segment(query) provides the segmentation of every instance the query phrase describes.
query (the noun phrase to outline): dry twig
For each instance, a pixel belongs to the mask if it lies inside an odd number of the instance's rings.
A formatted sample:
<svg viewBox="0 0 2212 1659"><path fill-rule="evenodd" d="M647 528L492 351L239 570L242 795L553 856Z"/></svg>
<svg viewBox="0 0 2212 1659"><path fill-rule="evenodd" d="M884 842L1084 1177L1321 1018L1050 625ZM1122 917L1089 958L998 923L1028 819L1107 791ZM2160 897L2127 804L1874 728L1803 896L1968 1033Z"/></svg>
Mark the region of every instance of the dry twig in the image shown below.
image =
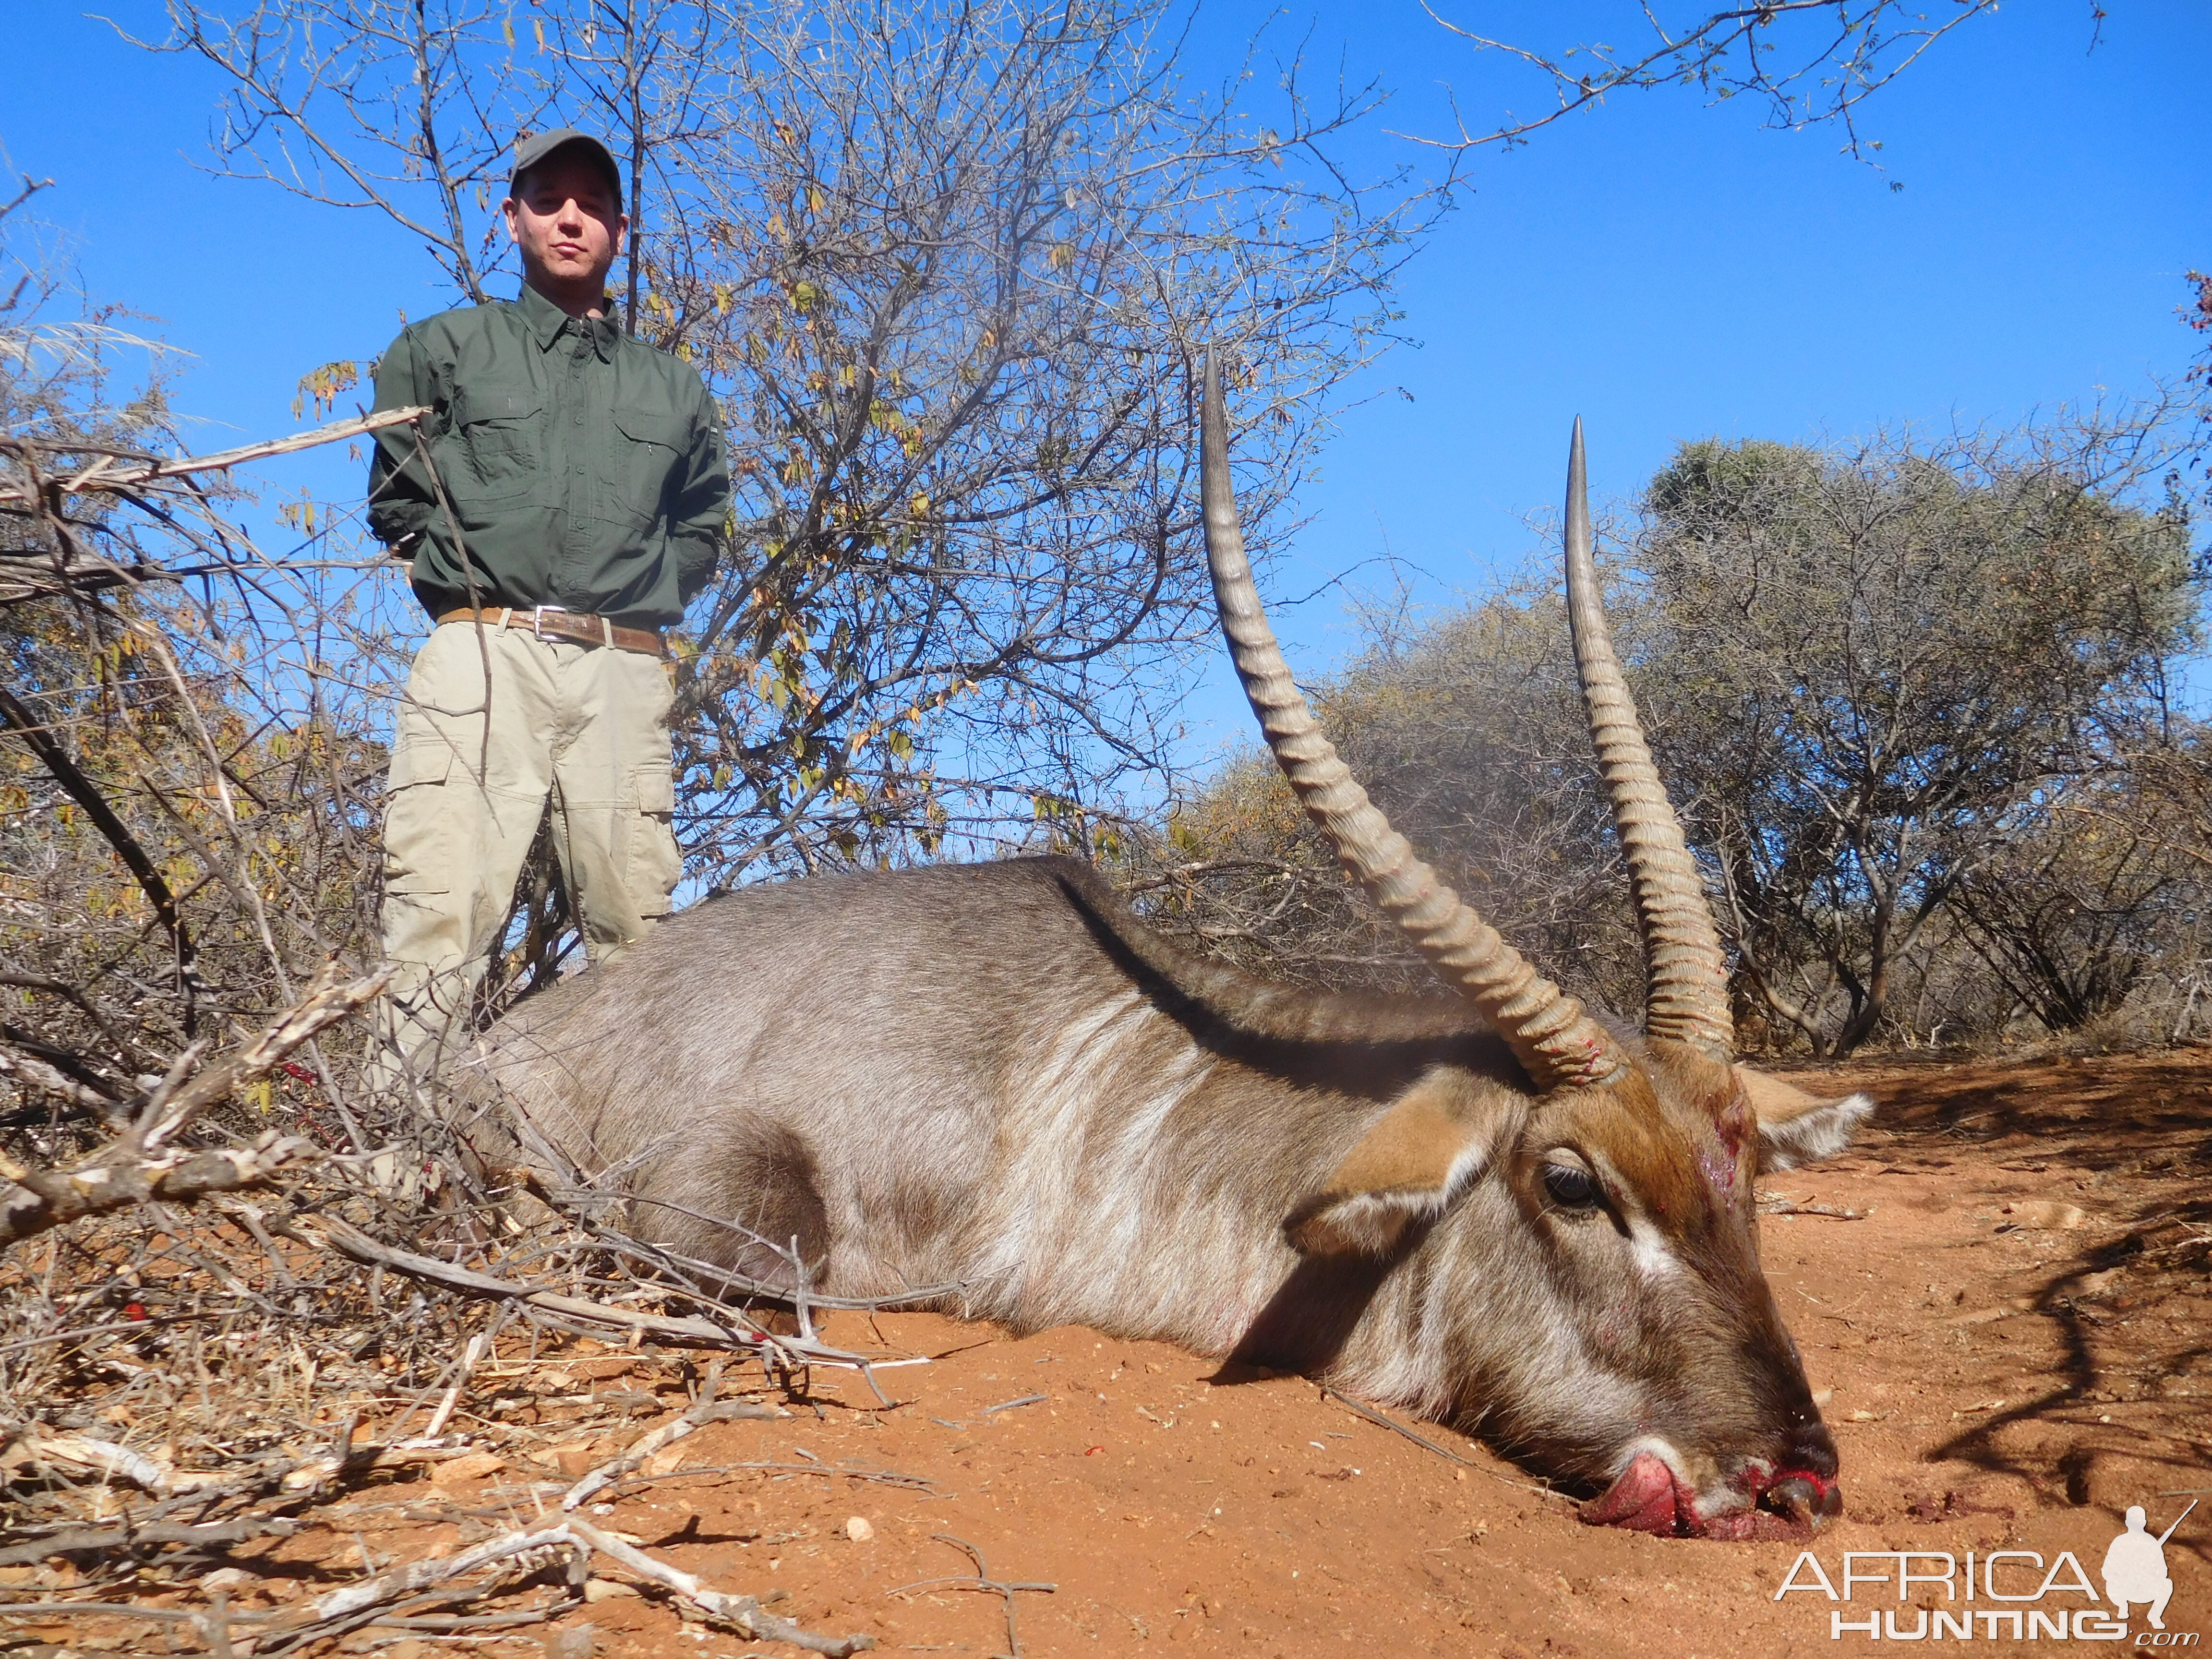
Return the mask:
<svg viewBox="0 0 2212 1659"><path fill-rule="evenodd" d="M1411 1429L1371 1407L1326 1385L1321 1389L1324 1397L1339 1402L1378 1426L1384 1427L1427 1450L1462 1467L1477 1470L1500 1483L1542 1496L1573 1501L1569 1494L1545 1486L1510 1480L1496 1474Z"/></svg>
<svg viewBox="0 0 2212 1659"><path fill-rule="evenodd" d="M973 1577L963 1575L923 1580L899 1587L889 1593L896 1595L933 1587L983 1591L1002 1595L1008 1638L1008 1659L1024 1659L1017 1631L1016 1592L1055 1593L1057 1583L1044 1582L997 1581L990 1577L983 1553L974 1545L953 1534L933 1533L932 1539L958 1547L975 1561L976 1571Z"/></svg>
<svg viewBox="0 0 2212 1659"><path fill-rule="evenodd" d="M623 1453L586 1474L563 1496L560 1508L571 1512L600 1491L617 1483L657 1453L710 1423L743 1419L774 1419L781 1414L774 1408L743 1401L716 1402L706 1397L675 1419L650 1432Z"/></svg>
<svg viewBox="0 0 2212 1659"><path fill-rule="evenodd" d="M775 1353L793 1368L823 1363L854 1367L866 1375L871 1364L866 1356L772 1333L733 1319L726 1322L649 1313L579 1297L498 1277L382 1243L335 1216L300 1217L285 1224L286 1234L317 1249L329 1249L369 1265L380 1266L471 1295L520 1303L576 1320L696 1346L745 1349L758 1354Z"/></svg>
<svg viewBox="0 0 2212 1659"><path fill-rule="evenodd" d="M161 481L197 473L229 469L246 463L365 435L385 428L414 422L431 412L428 408L410 406L377 411L282 438L263 441L200 457L155 458L76 441L64 442L0 437L0 452L26 458L40 453L93 454L93 460L70 478L51 480L51 488L64 495L90 491L125 492ZM35 500L32 489L0 489L0 508L22 507Z"/></svg>
<svg viewBox="0 0 2212 1659"><path fill-rule="evenodd" d="M0 1153L0 1176L14 1184L0 1194L0 1246L14 1243L79 1218L157 1200L185 1201L205 1194L262 1185L319 1154L312 1141L267 1133L247 1147L187 1151L168 1146L201 1112L245 1082L265 1074L318 1032L356 1012L382 990L390 970L341 984L335 964L320 975L300 1002L254 1039L184 1082L181 1079L195 1053L188 1053L147 1099L131 1129L68 1172L33 1170Z"/></svg>
<svg viewBox="0 0 2212 1659"><path fill-rule="evenodd" d="M733 1627L744 1636L780 1641L837 1658L875 1646L874 1638L861 1634L839 1638L822 1637L763 1610L755 1597L727 1595L708 1589L697 1579L573 1516L563 1523L563 1528L639 1577L667 1588L702 1613Z"/></svg>

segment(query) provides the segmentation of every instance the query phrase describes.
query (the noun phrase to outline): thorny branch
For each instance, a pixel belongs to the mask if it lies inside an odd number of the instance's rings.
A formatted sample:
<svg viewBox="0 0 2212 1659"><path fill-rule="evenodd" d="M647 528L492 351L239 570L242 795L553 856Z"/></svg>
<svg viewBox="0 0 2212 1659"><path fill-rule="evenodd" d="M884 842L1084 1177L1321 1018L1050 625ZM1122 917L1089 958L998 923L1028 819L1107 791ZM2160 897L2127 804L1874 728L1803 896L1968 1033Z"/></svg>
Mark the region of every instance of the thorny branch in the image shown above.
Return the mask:
<svg viewBox="0 0 2212 1659"><path fill-rule="evenodd" d="M169 1146L202 1112L246 1082L264 1075L317 1033L359 1011L383 990L389 971L342 983L334 966L313 986L300 1003L256 1038L184 1081L185 1061L147 1096L130 1129L111 1146L66 1171L32 1169L0 1152L0 1176L14 1184L0 1194L0 1247L82 1218L161 1200L183 1202L213 1193L262 1186L320 1154L311 1140L266 1132L248 1147L185 1150Z"/></svg>
<svg viewBox="0 0 2212 1659"><path fill-rule="evenodd" d="M1002 1595L1008 1639L1008 1659L1024 1659L1017 1629L1016 1596L1018 1592L1053 1593L1058 1589L1055 1583L1001 1581L991 1577L983 1553L974 1544L950 1533L932 1534L933 1539L959 1548L975 1563L975 1575L928 1579L902 1585L887 1593L902 1595L922 1589L942 1588L994 1593Z"/></svg>

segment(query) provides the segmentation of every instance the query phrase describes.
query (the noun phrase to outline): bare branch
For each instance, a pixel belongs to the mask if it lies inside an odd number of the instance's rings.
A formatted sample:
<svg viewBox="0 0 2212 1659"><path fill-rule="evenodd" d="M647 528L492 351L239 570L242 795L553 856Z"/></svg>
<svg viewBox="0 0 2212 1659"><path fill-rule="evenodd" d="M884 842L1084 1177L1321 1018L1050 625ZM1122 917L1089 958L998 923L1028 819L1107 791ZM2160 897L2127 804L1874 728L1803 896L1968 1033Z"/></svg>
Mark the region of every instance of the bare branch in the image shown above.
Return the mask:
<svg viewBox="0 0 2212 1659"><path fill-rule="evenodd" d="M424 408L407 407L377 411L279 439L263 441L206 456L162 459L138 457L87 442L38 441L0 436L0 453L33 452L93 455L93 461L72 477L55 483L64 495L91 490L121 491L137 489L165 479L231 468L253 461L340 441L397 425L416 422L431 411ZM0 508L26 504L33 497L29 490L0 491Z"/></svg>
<svg viewBox="0 0 2212 1659"><path fill-rule="evenodd" d="M1620 92L1693 86L1715 103L1748 95L1766 104L1765 125L1791 131L1831 123L1844 126L1846 154L1863 160L1881 143L1862 138L1854 122L1856 107L1915 64L1941 40L1979 15L1997 10L1997 0L1958 0L1949 17L1933 22L1905 0L1765 0L1756 5L1716 11L1673 27L1650 5L1641 8L1649 46L1625 52L1597 41L1552 54L1480 34L1453 21L1425 0L1423 8L1437 23L1482 53L1495 54L1534 71L1550 94L1551 107L1534 116L1508 115L1493 125L1472 128L1462 116L1455 136L1416 141L1458 154L1491 145L1510 149L1545 126Z"/></svg>

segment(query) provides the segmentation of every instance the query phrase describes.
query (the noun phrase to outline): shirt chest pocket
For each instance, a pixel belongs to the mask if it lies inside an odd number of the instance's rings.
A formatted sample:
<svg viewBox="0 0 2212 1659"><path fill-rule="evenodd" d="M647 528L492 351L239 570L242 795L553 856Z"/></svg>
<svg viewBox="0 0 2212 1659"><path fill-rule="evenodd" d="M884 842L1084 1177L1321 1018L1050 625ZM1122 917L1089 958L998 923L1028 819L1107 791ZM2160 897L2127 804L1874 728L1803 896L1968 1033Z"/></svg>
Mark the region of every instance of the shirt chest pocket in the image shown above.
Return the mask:
<svg viewBox="0 0 2212 1659"><path fill-rule="evenodd" d="M464 387L454 398L451 410L466 459L471 495L487 503L526 494L538 481L543 452L543 395L528 386Z"/></svg>
<svg viewBox="0 0 2212 1659"><path fill-rule="evenodd" d="M604 501L606 517L625 524L643 526L664 515L668 493L691 435L689 420L677 415L617 410L610 419L613 428Z"/></svg>

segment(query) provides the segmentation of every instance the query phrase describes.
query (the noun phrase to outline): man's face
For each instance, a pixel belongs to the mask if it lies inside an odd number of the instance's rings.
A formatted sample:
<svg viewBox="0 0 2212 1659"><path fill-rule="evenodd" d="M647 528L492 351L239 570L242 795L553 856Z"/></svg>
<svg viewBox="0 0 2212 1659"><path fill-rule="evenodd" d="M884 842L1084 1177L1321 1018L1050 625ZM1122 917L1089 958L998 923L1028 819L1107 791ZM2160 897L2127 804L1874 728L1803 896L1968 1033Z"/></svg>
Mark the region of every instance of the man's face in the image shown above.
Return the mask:
<svg viewBox="0 0 2212 1659"><path fill-rule="evenodd" d="M520 250L528 281L550 297L580 296L596 301L623 242L627 223L605 173L583 156L557 152L527 172L519 194L507 200L504 210L510 236Z"/></svg>

